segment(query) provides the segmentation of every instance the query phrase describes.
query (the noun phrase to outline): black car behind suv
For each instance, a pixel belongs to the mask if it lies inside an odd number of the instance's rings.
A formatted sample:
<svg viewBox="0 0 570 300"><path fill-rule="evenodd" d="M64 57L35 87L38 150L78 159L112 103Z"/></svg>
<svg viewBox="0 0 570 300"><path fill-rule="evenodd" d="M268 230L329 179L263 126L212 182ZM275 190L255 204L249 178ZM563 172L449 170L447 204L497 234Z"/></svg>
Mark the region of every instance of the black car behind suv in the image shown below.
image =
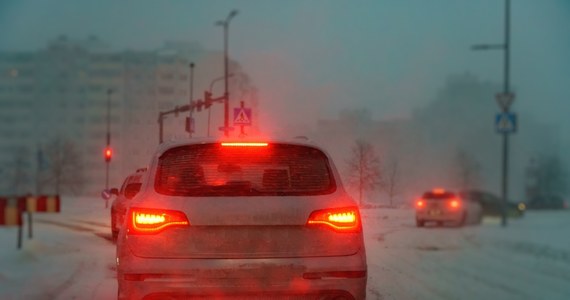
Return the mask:
<svg viewBox="0 0 570 300"><path fill-rule="evenodd" d="M471 200L478 201L481 205L483 209L483 216L501 216L501 209L502 199L499 197L489 192L478 190L468 190L460 192L460 197ZM527 206L523 203L507 202L507 216L512 217L519 217L523 216Z"/></svg>

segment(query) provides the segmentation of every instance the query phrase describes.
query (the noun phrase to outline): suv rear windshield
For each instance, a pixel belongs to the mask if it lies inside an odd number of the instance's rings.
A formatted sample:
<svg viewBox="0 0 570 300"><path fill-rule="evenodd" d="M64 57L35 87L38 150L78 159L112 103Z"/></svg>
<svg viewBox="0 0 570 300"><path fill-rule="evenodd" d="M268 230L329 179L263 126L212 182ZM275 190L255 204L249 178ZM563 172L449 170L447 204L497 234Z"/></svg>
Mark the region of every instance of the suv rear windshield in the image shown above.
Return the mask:
<svg viewBox="0 0 570 300"><path fill-rule="evenodd" d="M336 190L336 185L330 170L328 159L320 150L307 146L283 144L270 144L264 147L255 147L243 146L225 147L218 144L200 144L177 147L166 151L159 159L155 183L155 190L160 194L176 196L262 196L273 195L277 196L298 195L320 195L332 193Z"/></svg>

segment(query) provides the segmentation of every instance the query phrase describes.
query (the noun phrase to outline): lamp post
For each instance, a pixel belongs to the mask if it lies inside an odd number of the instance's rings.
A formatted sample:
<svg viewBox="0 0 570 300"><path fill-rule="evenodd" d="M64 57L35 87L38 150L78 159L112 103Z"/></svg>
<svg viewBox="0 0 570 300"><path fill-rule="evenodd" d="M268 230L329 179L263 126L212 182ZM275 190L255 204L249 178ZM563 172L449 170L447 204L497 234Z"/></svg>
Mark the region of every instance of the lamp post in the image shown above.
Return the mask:
<svg viewBox="0 0 570 300"><path fill-rule="evenodd" d="M224 101L224 134L227 138L229 135L229 102L228 79L228 34L229 24L232 18L237 15L238 11L234 9L228 15L225 20L220 20L215 23L216 26L222 26L224 31L224 76L225 80Z"/></svg>
<svg viewBox="0 0 570 300"><path fill-rule="evenodd" d="M510 0L505 0L504 41L502 44L489 44L475 45L470 48L473 50L503 50L504 52L503 94L497 96L500 103L503 114L508 114L514 97L510 92ZM501 223L503 227L507 227L507 212L508 190L508 179L509 157L509 136L510 132L502 132L503 137L502 150L502 182L501 186L502 194L502 209L501 211L502 219ZM500 100L501 96L504 101Z"/></svg>

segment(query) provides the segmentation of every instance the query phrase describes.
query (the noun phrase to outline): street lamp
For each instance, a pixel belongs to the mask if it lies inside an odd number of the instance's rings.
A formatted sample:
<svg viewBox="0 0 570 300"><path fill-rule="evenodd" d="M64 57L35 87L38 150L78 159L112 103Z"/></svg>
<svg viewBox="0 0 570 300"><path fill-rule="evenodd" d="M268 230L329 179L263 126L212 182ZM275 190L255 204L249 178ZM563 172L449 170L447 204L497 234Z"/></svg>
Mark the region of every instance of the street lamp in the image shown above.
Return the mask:
<svg viewBox="0 0 570 300"><path fill-rule="evenodd" d="M224 102L224 134L227 138L229 135L229 103L228 80L228 34L229 24L232 18L237 15L238 11L234 9L228 15L225 20L220 20L215 23L216 26L222 26L224 30L224 75L225 81Z"/></svg>
<svg viewBox="0 0 570 300"><path fill-rule="evenodd" d="M496 95L504 115L508 113L514 97L510 92L509 82L510 80L510 0L505 0L505 13L504 36L504 44L489 44L475 45L470 48L473 50L504 50L504 69L503 92L502 94ZM507 227L508 176L509 150L509 132L507 131L502 132L503 137L502 162L502 226Z"/></svg>

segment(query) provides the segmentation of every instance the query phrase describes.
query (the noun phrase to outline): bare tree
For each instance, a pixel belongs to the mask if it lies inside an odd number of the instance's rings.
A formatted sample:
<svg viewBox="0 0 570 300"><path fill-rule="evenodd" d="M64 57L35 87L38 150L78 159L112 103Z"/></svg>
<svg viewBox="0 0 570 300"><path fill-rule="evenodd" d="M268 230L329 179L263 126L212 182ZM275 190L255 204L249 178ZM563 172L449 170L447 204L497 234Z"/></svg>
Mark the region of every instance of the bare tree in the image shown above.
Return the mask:
<svg viewBox="0 0 570 300"><path fill-rule="evenodd" d="M564 163L563 163L558 155L543 155L538 156L536 172L537 190L537 194L540 195L564 194L568 191L567 180L568 176L568 172Z"/></svg>
<svg viewBox="0 0 570 300"><path fill-rule="evenodd" d="M30 154L28 148L22 147L21 149L14 153L14 158L11 165L11 171L9 176L10 180L8 181L9 187L13 194L21 194L30 191L25 191L26 188L30 186L30 179L29 168L30 164L29 159Z"/></svg>
<svg viewBox="0 0 570 300"><path fill-rule="evenodd" d="M44 182L53 186L53 191L57 194L70 192L75 194L79 193L85 182L84 177L80 153L71 141L60 138L55 138L45 146L45 150L47 158L47 167L42 177L44 178Z"/></svg>
<svg viewBox="0 0 570 300"><path fill-rule="evenodd" d="M467 152L462 149L457 149L454 162L454 170L452 175L456 185L462 190L465 190L473 188L479 185L480 181L480 165L477 161L471 154Z"/></svg>
<svg viewBox="0 0 570 300"><path fill-rule="evenodd" d="M395 197L399 194L400 190L400 173L399 162L397 158L392 158L384 168L384 180L382 186L384 190L387 194L389 198L389 202L390 206L393 206L393 201Z"/></svg>
<svg viewBox="0 0 570 300"><path fill-rule="evenodd" d="M380 161L372 145L364 140L356 140L352 148L352 156L347 162L347 173L349 186L356 189L358 192L358 197L360 205L363 205L362 200L364 192L370 191L374 190L380 186L382 177L380 170Z"/></svg>

